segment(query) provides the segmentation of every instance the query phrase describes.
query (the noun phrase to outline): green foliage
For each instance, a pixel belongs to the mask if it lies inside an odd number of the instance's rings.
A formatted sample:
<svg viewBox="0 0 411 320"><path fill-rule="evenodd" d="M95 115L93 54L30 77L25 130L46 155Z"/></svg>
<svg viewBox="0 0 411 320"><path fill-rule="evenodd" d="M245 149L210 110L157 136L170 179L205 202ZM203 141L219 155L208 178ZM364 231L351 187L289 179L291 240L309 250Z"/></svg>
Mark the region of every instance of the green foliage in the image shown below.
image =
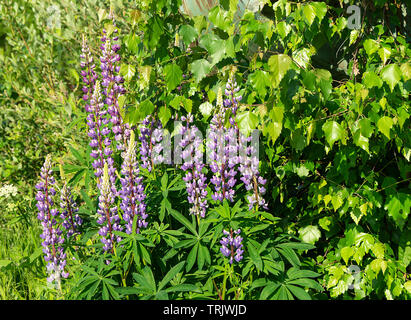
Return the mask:
<svg viewBox="0 0 411 320"><path fill-rule="evenodd" d="M210 206L206 218L201 220L189 215L184 183L179 170L173 166L157 165L151 173L144 171L150 226L139 234L129 235L121 233L124 243L113 253L102 256L95 218L97 197L85 132L85 113L81 105L78 73L79 37L84 31L95 45L98 41L96 34L109 12L103 7L98 11L96 1L90 1L79 21L70 15L62 23L62 29L50 30L41 36L42 29L33 27L45 12L39 1L32 4L20 1L25 10L8 2L0 4L0 10L10 21L0 24L1 95L0 130L0 181L32 184L45 154L51 152L64 158L63 173L80 195L80 213L85 221L84 234L68 245L70 278L63 283L63 293L45 289L40 253L36 254L39 243L34 203L27 200L14 200L18 207L26 206L14 233L31 233L21 245L22 251L9 255L14 240L10 231L2 231L0 235L7 245L0 254L0 270L8 272L0 278L3 284L23 272L26 280L34 272L39 283L32 294L33 279L27 287L13 289L12 298L45 297L84 299L408 299L411 295L410 264L411 260L410 205L410 158L411 154L409 96L411 82L409 26L405 24L406 2L377 1L363 13L360 30L349 30L344 8L354 1L328 2L264 1L264 10L237 10L236 1L223 1L203 16L189 17L179 10L181 1L164 0L115 3L123 44L121 73L126 81L125 120L135 126L148 114L155 114L169 132L174 132L172 116L193 113L197 124L205 128L215 108L217 90L224 87L230 74L234 73L243 98L236 119L242 132L260 129L260 171L267 180L268 211L250 210L242 200ZM223 230L241 228L245 246L244 258L239 264L229 265L218 249ZM12 218L6 215L3 223L9 225ZM17 286L9 281L4 287ZM355 275L351 266L359 267ZM26 23L18 23L23 15Z"/></svg>

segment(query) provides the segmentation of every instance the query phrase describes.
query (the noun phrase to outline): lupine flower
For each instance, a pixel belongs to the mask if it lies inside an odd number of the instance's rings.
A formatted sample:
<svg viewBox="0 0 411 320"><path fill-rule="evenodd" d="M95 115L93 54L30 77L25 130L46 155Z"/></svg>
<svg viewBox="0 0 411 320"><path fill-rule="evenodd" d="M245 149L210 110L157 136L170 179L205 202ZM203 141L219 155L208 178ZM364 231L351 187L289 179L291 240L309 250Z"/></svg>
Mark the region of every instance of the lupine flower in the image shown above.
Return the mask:
<svg viewBox="0 0 411 320"><path fill-rule="evenodd" d="M119 243L122 237L114 236L113 231L121 231L120 219L118 215L117 208L114 204L115 199L115 195L112 190L108 165L105 162L104 169L103 180L100 189L99 203L97 213L100 215L96 222L103 226L99 230L99 234L101 237L101 242L104 244L103 249L105 251L113 251L113 246L115 238Z"/></svg>
<svg viewBox="0 0 411 320"><path fill-rule="evenodd" d="M112 123L112 130L115 136L117 150L124 150L127 145L127 141L130 134L130 128L128 124L123 121L120 111L119 100L120 96L125 93L125 89L123 86L124 78L119 74L120 68L118 63L121 59L120 55L117 53L120 49L120 44L115 43L118 39L118 30L114 18L113 12L110 10L110 17L112 20L112 25L113 29L109 32L105 29L103 29L103 35L101 39L102 43L100 47L101 51L101 55L100 60L101 64L103 93L105 97L105 103L108 107L108 112L111 116L110 120Z"/></svg>
<svg viewBox="0 0 411 320"><path fill-rule="evenodd" d="M259 173L259 161L252 146L246 146L251 141L251 137L246 137L240 133L240 150L241 150L239 158L239 171L241 174L241 179L244 183L245 186L248 191L252 191L251 195L247 196L248 203L250 211L255 206L260 206L266 209L268 208L264 198L263 197L266 191L265 187L266 179L262 178Z"/></svg>
<svg viewBox="0 0 411 320"><path fill-rule="evenodd" d="M222 98L221 89L220 89L217 96L217 111L211 121L207 142L208 152L209 156L210 168L213 173L213 177L210 181L214 186L215 191L211 198L217 201L223 201L224 198L232 202L235 193L234 188L236 181L236 172L237 156L236 158L237 145L236 132L234 128L226 128L223 123L225 116L225 111L222 102Z"/></svg>
<svg viewBox="0 0 411 320"><path fill-rule="evenodd" d="M95 159L92 164L95 171L95 175L97 178L97 185L100 189L100 183L104 165L107 162L110 176L112 190L114 194L116 194L115 183L116 178L114 165L114 161L112 157L111 141L108 137L110 133L109 122L107 112L104 108L104 104L102 101L100 82L97 80L94 90L93 95L90 101L90 113L87 117L87 124L89 127L88 135L91 139L90 146L92 149L90 156Z"/></svg>
<svg viewBox="0 0 411 320"><path fill-rule="evenodd" d="M201 217L205 217L207 207L208 207L206 198L207 194L207 189L206 178L202 170L204 166L203 159L202 160L203 155L201 149L203 141L198 129L195 125L191 125L193 118L191 114L188 114L186 118L184 115L181 119L186 122L186 125L181 127L180 135L182 135L182 139L180 142L180 146L184 149L182 153L183 163L181 167L182 170L186 171L186 175L183 179L186 183L186 188L188 195L188 202L192 205L190 209L190 213Z"/></svg>
<svg viewBox="0 0 411 320"><path fill-rule="evenodd" d="M142 122L140 128L140 132L139 139L141 143L140 146L140 155L142 163L141 166L151 172L152 168L154 164L162 163L164 159L160 154L163 148L162 144L163 136L162 126L161 121L157 120L149 114Z"/></svg>
<svg viewBox="0 0 411 320"><path fill-rule="evenodd" d="M130 136L128 149L122 153L123 163L121 172L124 177L120 179L122 187L118 194L122 200L120 207L124 211L123 218L126 223L126 232L131 235L132 231L133 220L137 218L137 225L136 232L139 233L140 228L147 227L146 219L148 215L146 213L146 206L144 202L145 196L144 191L144 187L142 183L142 178L139 174L139 169L136 158L136 146L134 133L132 130Z"/></svg>
<svg viewBox="0 0 411 320"><path fill-rule="evenodd" d="M244 251L242 242L243 238L239 235L242 231L239 229L235 231L234 232L231 228L229 232L223 229L223 234L225 235L219 243L223 246L219 249L225 257L229 257L229 263L232 264L234 260L238 262L242 261ZM235 238L234 234L236 234Z"/></svg>
<svg viewBox="0 0 411 320"><path fill-rule="evenodd" d="M61 191L60 201L61 212L60 216L63 220L62 224L67 231L67 237L71 237L75 232L78 232L78 227L82 224L82 220L78 214L76 214L79 210L76 203L73 198L71 194L71 190L69 186L65 183Z"/></svg>
<svg viewBox="0 0 411 320"><path fill-rule="evenodd" d="M232 73L227 82L225 92L226 98L224 101L224 106L226 107L230 107L233 114L235 117L238 107L239 103L242 99L241 95L237 96L235 95L240 89L235 80Z"/></svg>
<svg viewBox="0 0 411 320"><path fill-rule="evenodd" d="M82 48L82 52L80 56L81 61L80 65L82 69L81 74L84 84L82 88L83 94L83 99L86 103L85 108L86 112L90 112L90 106L89 101L93 92L95 83L97 79L97 75L95 71L94 72L95 66L94 61L87 43L87 39L83 36Z"/></svg>
<svg viewBox="0 0 411 320"><path fill-rule="evenodd" d="M47 155L43 167L41 168L40 181L35 187L38 190L36 196L38 212L38 218L41 222L43 230L42 234L40 236L43 240L42 244L43 248L44 258L47 263L47 270L49 273L48 282L52 283L56 280L56 285L60 288L60 277L67 278L69 274L64 270L66 263L66 255L63 251L62 245L64 241L61 230L57 224L56 217L60 214L57 209L53 208L56 191L54 187L55 181L54 177L52 176L51 161L51 155Z"/></svg>

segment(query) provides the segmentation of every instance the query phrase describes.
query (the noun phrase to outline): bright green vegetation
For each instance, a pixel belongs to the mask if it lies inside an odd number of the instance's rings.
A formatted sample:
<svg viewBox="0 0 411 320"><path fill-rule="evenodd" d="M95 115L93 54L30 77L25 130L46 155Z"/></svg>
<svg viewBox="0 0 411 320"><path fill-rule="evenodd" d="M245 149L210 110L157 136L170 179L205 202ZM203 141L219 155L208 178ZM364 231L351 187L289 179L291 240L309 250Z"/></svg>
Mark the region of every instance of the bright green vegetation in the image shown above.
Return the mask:
<svg viewBox="0 0 411 320"><path fill-rule="evenodd" d="M89 153L79 62L82 35L86 36L97 60L100 30L111 22L107 19L110 3L93 0L58 1L59 25L50 20L52 2L4 0L0 5L0 189L13 184L19 191L0 192L0 299L220 299L407 299L411 298L410 161L411 154L410 113L411 63L410 26L405 24L411 13L405 1L364 1L367 7L361 7L361 30L347 28L347 7L355 1L302 2L280 1L261 1L266 6L260 11L250 4L246 10L237 10L238 0L223 0L206 15L191 17L178 10L181 0L139 1L112 1L120 33L122 63L120 72L125 79L126 98L122 103L122 114L130 125L136 125L149 114L156 114L170 133L174 130L172 116L192 112L199 127L206 129L215 107L218 88L223 88L233 70L243 98L236 118L242 132L260 129L260 172L266 179L268 210L249 211L241 188L234 202L211 203L205 219L197 220L190 216L182 171L174 166L159 164L151 174L143 170L147 196L148 228L137 235L125 236L124 247L118 247L108 266L104 262L95 215L98 195ZM82 235L66 245L70 277L62 282L62 292L47 286L45 265L42 255L34 186L45 157L50 152L54 158L56 182L61 186L63 175L69 181L85 222ZM245 253L241 263L230 266L219 251L222 230L230 227L243 229ZM359 274L350 274L354 265Z"/></svg>

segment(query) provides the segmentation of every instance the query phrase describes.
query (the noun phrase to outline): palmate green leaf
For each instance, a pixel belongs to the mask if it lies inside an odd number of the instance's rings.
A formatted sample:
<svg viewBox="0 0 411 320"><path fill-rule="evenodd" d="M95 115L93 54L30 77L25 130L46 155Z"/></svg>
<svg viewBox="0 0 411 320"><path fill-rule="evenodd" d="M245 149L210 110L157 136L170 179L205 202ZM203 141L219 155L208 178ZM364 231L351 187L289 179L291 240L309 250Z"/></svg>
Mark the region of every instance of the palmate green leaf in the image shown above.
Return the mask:
<svg viewBox="0 0 411 320"><path fill-rule="evenodd" d="M181 36L183 40L183 42L187 45L191 44L196 38L197 38L198 34L196 29L190 25L184 25L180 27L179 33Z"/></svg>
<svg viewBox="0 0 411 320"><path fill-rule="evenodd" d="M296 267L301 265L301 263L297 255L294 250L288 247L281 247L277 246L277 248L276 248L281 255L289 262L290 262L292 266Z"/></svg>
<svg viewBox="0 0 411 320"><path fill-rule="evenodd" d="M384 209L388 211L388 215L393 219L395 223L401 230L403 229L410 211L411 203L411 199L408 194L402 193L395 194L390 194L387 198L385 204Z"/></svg>
<svg viewBox="0 0 411 320"><path fill-rule="evenodd" d="M164 67L164 73L165 77L166 85L169 91L171 91L177 87L181 82L183 80L182 73L183 75L181 68L176 64L169 64Z"/></svg>
<svg viewBox="0 0 411 320"><path fill-rule="evenodd" d="M342 257L346 264L348 264L349 258L353 256L355 252L355 250L351 247L343 247L340 252Z"/></svg>
<svg viewBox="0 0 411 320"><path fill-rule="evenodd" d="M185 217L179 212L173 209L170 209L169 212L172 216L185 226L188 230L192 232L194 236L195 235L198 236L198 234L194 225Z"/></svg>
<svg viewBox="0 0 411 320"><path fill-rule="evenodd" d="M186 268L186 272L189 272L192 268L193 267L196 260L199 246L199 245L198 241L191 250L189 254L188 253Z"/></svg>
<svg viewBox="0 0 411 320"><path fill-rule="evenodd" d="M136 70L134 66L132 65L122 64L120 70L120 75L122 75L126 81L130 81L134 75Z"/></svg>
<svg viewBox="0 0 411 320"><path fill-rule="evenodd" d="M281 284L277 282L278 283L271 282L271 281L267 283L267 284L262 291L260 295L260 300L267 300L269 296L271 296L278 288Z"/></svg>
<svg viewBox="0 0 411 320"><path fill-rule="evenodd" d="M372 39L368 39L364 41L363 45L366 52L368 56L371 56L375 51L376 53L379 47L379 43L376 41Z"/></svg>
<svg viewBox="0 0 411 320"><path fill-rule="evenodd" d="M382 80L375 72L371 71L368 71L364 72L362 80L363 84L369 89L373 88L371 87L376 87L380 88L383 84L383 82Z"/></svg>
<svg viewBox="0 0 411 320"><path fill-rule="evenodd" d="M303 15L307 23L311 26L317 16L318 19L320 23L322 19L323 19L327 11L327 5L323 2L312 2L303 6Z"/></svg>
<svg viewBox="0 0 411 320"><path fill-rule="evenodd" d="M189 65L190 70L193 74L196 81L198 83L211 71L212 65L205 59L198 59L200 60L196 60Z"/></svg>
<svg viewBox="0 0 411 320"><path fill-rule="evenodd" d="M364 150L368 153L369 153L369 139L366 137L365 137L362 135L360 130L357 130L354 135L353 138L354 143L358 146Z"/></svg>
<svg viewBox="0 0 411 320"><path fill-rule="evenodd" d="M225 31L227 31L231 25L231 21L229 18L229 12L227 12L219 6L215 6L214 8L209 11L208 17L211 22L217 27Z"/></svg>
<svg viewBox="0 0 411 320"><path fill-rule="evenodd" d="M389 139L391 138L390 133L390 129L392 128L394 121L393 123L393 119L387 116L384 116L380 118L377 123L377 127L381 133L382 133Z"/></svg>
<svg viewBox="0 0 411 320"><path fill-rule="evenodd" d="M339 124L335 121L328 121L323 124L322 128L325 134L325 136L326 140L331 148L335 142L340 140L344 141L345 136L345 132L341 125Z"/></svg>
<svg viewBox="0 0 411 320"><path fill-rule="evenodd" d="M273 122L271 121L265 126L264 131L264 132L268 134L273 144L274 144L280 135L282 130L282 123L277 122Z"/></svg>
<svg viewBox="0 0 411 320"><path fill-rule="evenodd" d="M278 87L281 81L285 75L292 65L292 60L288 55L282 54L276 54L278 55L273 55L269 58L268 63L269 69L271 74L271 78L273 83L274 88Z"/></svg>
<svg viewBox="0 0 411 320"><path fill-rule="evenodd" d="M401 79L401 70L398 66L397 64L389 64L381 70L380 74L383 81L387 83L390 88L391 92L393 91L396 85Z"/></svg>
<svg viewBox="0 0 411 320"><path fill-rule="evenodd" d="M169 270L169 271L159 283L158 286L158 291L162 290L182 269L184 267L185 261L182 261Z"/></svg>
<svg viewBox="0 0 411 320"><path fill-rule="evenodd" d="M259 271L262 271L263 267L263 263L261 258L256 247L251 243L247 243L247 250L250 257L253 262Z"/></svg>
<svg viewBox="0 0 411 320"><path fill-rule="evenodd" d="M411 79L411 63L407 62L404 62L400 67L400 68L404 81L407 81Z"/></svg>
<svg viewBox="0 0 411 320"><path fill-rule="evenodd" d="M292 53L293 59L299 66L303 68L307 68L309 64L311 56L311 52L309 48L302 48L297 50Z"/></svg>
<svg viewBox="0 0 411 320"><path fill-rule="evenodd" d="M207 50L211 59L211 65L213 66L220 62L223 59L228 57L235 58L235 49L233 39L229 38L224 40L212 33L206 33L201 39L199 45Z"/></svg>
<svg viewBox="0 0 411 320"><path fill-rule="evenodd" d="M310 295L303 289L297 286L291 284L287 284L286 288L291 291L292 294L300 300L312 300Z"/></svg>
<svg viewBox="0 0 411 320"><path fill-rule="evenodd" d="M309 25L312 25L316 16L315 10L313 6L310 4L306 4L305 6L304 4L302 11L303 9L303 15L306 21Z"/></svg>
<svg viewBox="0 0 411 320"><path fill-rule="evenodd" d="M161 106L159 110L158 116L161 122L163 127L167 127L166 126L168 122L171 117L171 113L170 108L165 107L167 106Z"/></svg>
<svg viewBox="0 0 411 320"><path fill-rule="evenodd" d="M149 290L153 293L156 292L156 285L154 277L152 272L150 268L146 267L142 270L142 274L134 273L132 275L135 281L142 287Z"/></svg>
<svg viewBox="0 0 411 320"><path fill-rule="evenodd" d="M259 95L262 99L266 96L267 91L267 87L268 89L270 85L270 78L268 72L261 70L256 70L255 72L249 75L249 79L251 84L255 89Z"/></svg>
<svg viewBox="0 0 411 320"><path fill-rule="evenodd" d="M303 228L302 228L298 231L303 242L309 243L313 244L319 240L321 236L321 232L317 226L310 225Z"/></svg>
<svg viewBox="0 0 411 320"><path fill-rule="evenodd" d="M256 129L259 122L258 116L251 111L244 111L246 112L239 113L236 117L237 123L240 130L245 136L249 136L254 129Z"/></svg>

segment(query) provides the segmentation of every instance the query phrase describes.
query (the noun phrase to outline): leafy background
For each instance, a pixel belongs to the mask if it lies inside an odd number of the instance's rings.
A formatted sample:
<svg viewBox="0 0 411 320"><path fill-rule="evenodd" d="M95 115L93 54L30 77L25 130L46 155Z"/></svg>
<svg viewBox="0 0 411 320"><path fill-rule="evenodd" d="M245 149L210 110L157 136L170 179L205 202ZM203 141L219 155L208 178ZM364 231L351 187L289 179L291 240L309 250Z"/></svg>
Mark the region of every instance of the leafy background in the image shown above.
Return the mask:
<svg viewBox="0 0 411 320"><path fill-rule="evenodd" d="M355 1L216 1L200 12L191 1L41 1L5 0L0 3L0 187L13 183L19 193L0 196L0 299L205 299L409 299L411 292L410 269L411 254L410 207L410 139L409 96L411 81L409 8L405 1L361 1L361 30L347 28L347 7ZM192 112L199 127L206 129L212 114L218 88L224 86L233 69L243 97L237 120L242 131L260 130L260 158L262 175L268 180L266 198L270 208L264 212L249 212L240 185L235 203L213 204L200 224L189 216L182 173L176 166L159 165L145 177L150 217L148 229L138 235L125 236L124 245L106 266L97 234L95 215L97 194L89 154L79 72L79 58L82 34L86 35L97 57L100 30L107 20L109 6L114 8L121 35L122 74L126 81L127 96L122 114L131 125L137 125L148 114L155 113L167 130L173 131L172 115ZM82 236L67 245L70 276L60 292L48 286L40 246L40 227L36 217L34 186L46 153L53 153L56 175L68 179L75 192L85 224ZM241 227L244 233L245 257L240 264L230 267L218 252L222 228ZM59 11L59 24L52 23L50 7ZM353 264L359 267L358 275L348 272Z"/></svg>

